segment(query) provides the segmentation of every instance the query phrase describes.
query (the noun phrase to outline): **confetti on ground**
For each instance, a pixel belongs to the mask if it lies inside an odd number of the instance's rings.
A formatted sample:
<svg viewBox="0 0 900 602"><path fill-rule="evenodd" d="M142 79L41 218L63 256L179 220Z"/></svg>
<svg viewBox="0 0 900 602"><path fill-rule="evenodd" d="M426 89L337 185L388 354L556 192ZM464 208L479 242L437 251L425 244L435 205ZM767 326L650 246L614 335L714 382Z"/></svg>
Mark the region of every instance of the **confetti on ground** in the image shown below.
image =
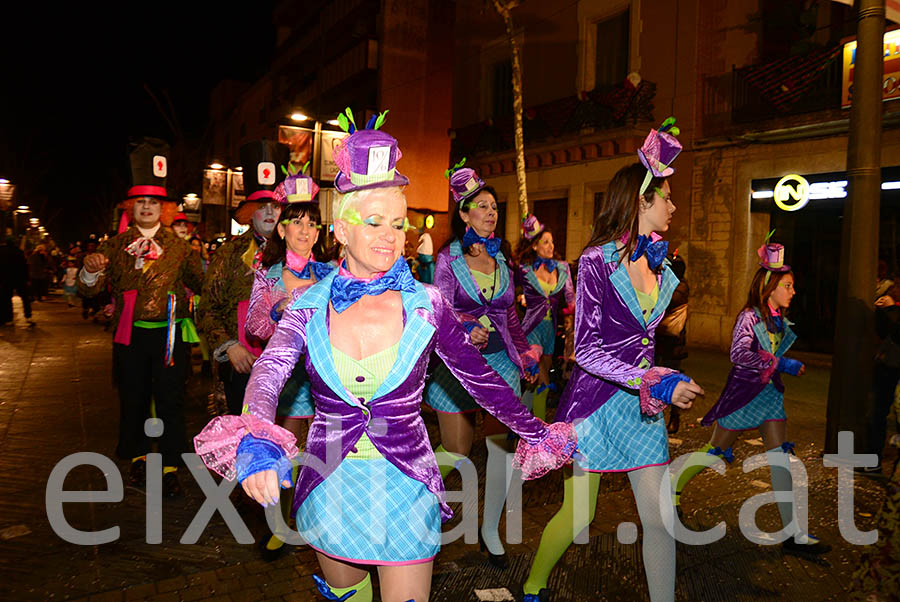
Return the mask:
<svg viewBox="0 0 900 602"><path fill-rule="evenodd" d="M669 444L672 445L681 445L683 442L683 440L676 438L669 437Z"/></svg>
<svg viewBox="0 0 900 602"><path fill-rule="evenodd" d="M514 601L515 599L507 588L496 588L494 589L475 589L474 592L478 600L482 602L497 602Z"/></svg>
<svg viewBox="0 0 900 602"><path fill-rule="evenodd" d="M758 439L749 439L745 441L748 444L756 446L763 446L763 442L761 438L756 438Z"/></svg>
<svg viewBox="0 0 900 602"><path fill-rule="evenodd" d="M19 524L0 530L0 541L4 541L30 534L32 531L25 524Z"/></svg>
<svg viewBox="0 0 900 602"><path fill-rule="evenodd" d="M752 485L759 488L765 489L769 488L769 483L759 480L753 480L749 482Z"/></svg>

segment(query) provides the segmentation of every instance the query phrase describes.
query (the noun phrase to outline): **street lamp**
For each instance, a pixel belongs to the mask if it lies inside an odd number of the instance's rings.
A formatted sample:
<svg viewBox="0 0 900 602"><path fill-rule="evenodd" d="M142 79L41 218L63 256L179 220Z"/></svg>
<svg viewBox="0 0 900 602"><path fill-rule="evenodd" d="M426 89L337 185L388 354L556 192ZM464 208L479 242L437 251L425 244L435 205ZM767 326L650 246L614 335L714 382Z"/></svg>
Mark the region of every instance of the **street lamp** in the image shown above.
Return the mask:
<svg viewBox="0 0 900 602"><path fill-rule="evenodd" d="M306 115L301 112L293 112L290 117L293 121L298 122L308 121L310 118Z"/></svg>
<svg viewBox="0 0 900 602"><path fill-rule="evenodd" d="M209 165L210 169L217 170L221 170L225 167L224 166L223 164L216 162L214 162Z"/></svg>

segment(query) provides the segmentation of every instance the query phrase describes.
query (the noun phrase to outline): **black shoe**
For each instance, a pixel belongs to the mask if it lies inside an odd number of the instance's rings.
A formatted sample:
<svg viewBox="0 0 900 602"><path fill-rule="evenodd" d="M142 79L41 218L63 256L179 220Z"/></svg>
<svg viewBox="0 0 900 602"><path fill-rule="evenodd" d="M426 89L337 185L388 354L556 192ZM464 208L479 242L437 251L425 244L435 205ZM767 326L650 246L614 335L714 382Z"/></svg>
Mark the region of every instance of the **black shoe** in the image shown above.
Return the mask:
<svg viewBox="0 0 900 602"><path fill-rule="evenodd" d="M831 550L831 546L820 541L813 543L796 543L793 536L782 543L783 551L787 553L803 556L816 556L827 553Z"/></svg>
<svg viewBox="0 0 900 602"><path fill-rule="evenodd" d="M282 542L282 545L275 549L271 549L267 547L272 538L276 538L275 534L270 534L259 542L259 548L262 559L266 562L272 562L284 555L288 547L287 543Z"/></svg>
<svg viewBox="0 0 900 602"><path fill-rule="evenodd" d="M505 553L498 555L492 553L488 550L479 530L479 546L481 551L486 553L488 563L494 568L501 570L506 570L508 567L508 561L507 554Z"/></svg>
<svg viewBox="0 0 900 602"><path fill-rule="evenodd" d="M129 481L131 485L138 487L144 487L146 483L146 461L142 459L132 462L129 471Z"/></svg>
<svg viewBox="0 0 900 602"><path fill-rule="evenodd" d="M540 589L538 594L524 594L521 602L550 602L551 591L547 588Z"/></svg>
<svg viewBox="0 0 900 602"><path fill-rule="evenodd" d="M680 409L674 405L670 410L669 420L667 426L667 430L668 434L675 434L679 431L680 425Z"/></svg>
<svg viewBox="0 0 900 602"><path fill-rule="evenodd" d="M179 480L175 472L164 473L162 481L163 491L163 496L171 498L183 496L183 491Z"/></svg>

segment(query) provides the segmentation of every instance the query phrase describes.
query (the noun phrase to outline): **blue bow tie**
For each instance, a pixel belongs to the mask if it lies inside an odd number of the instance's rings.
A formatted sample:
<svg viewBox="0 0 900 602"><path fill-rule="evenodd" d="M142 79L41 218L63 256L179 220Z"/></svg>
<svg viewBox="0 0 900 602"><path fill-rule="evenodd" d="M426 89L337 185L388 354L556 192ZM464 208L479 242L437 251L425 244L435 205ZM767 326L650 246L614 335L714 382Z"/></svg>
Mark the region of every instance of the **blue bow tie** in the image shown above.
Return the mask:
<svg viewBox="0 0 900 602"><path fill-rule="evenodd" d="M659 267L667 254L669 241L661 240L652 243L648 236L643 235L639 235L637 239L637 244L635 249L631 256L630 261L633 262L637 261L642 255L646 254L648 264L651 269L655 269Z"/></svg>
<svg viewBox="0 0 900 602"><path fill-rule="evenodd" d="M312 274L315 274L317 280L321 280L330 273L332 267L330 264L309 260L302 270L298 271L288 267L288 269L293 275L299 279L310 279Z"/></svg>
<svg viewBox="0 0 900 602"><path fill-rule="evenodd" d="M474 244L480 244L484 245L485 249L489 256L494 257L496 256L500 249L502 239L498 237L487 238L479 236L472 228L467 228L462 241L462 246L464 249L469 247Z"/></svg>
<svg viewBox="0 0 900 602"><path fill-rule="evenodd" d="M339 314L358 301L362 296L367 295L377 296L388 290L402 291L411 293L415 291L415 281L405 260L401 256L387 273L379 278L370 281L366 281L338 275L333 279L331 287L331 304Z"/></svg>
<svg viewBox="0 0 900 602"><path fill-rule="evenodd" d="M537 270L543 264L548 272L554 272L557 266L557 262L551 258L545 258L537 257L533 263L533 270Z"/></svg>

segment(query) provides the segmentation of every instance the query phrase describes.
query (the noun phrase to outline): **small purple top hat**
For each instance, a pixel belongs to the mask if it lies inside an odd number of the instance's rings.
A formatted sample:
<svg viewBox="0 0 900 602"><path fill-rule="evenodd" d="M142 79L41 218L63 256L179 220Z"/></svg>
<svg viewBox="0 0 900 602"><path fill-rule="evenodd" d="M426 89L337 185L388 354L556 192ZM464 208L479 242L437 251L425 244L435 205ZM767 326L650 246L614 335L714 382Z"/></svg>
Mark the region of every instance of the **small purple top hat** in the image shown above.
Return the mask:
<svg viewBox="0 0 900 602"><path fill-rule="evenodd" d="M302 171L297 172L292 165L287 168L282 167L282 169L287 175L284 181L277 186L275 190L275 199L281 203L310 202L315 198L320 188L313 179L305 174L310 162L307 162Z"/></svg>
<svg viewBox="0 0 900 602"><path fill-rule="evenodd" d="M681 152L682 146L676 137L680 132L679 128L674 126L675 118L670 116L663 123L658 130L651 130L641 148L637 150L640 161L649 170L641 189L642 195L653 177L668 177L676 172L670 165Z"/></svg>
<svg viewBox="0 0 900 602"><path fill-rule="evenodd" d="M449 179L451 191L454 201L458 204L469 198L473 197L487 185L484 182L473 169L464 167L467 158L463 158L462 160L452 167L445 171L445 176Z"/></svg>
<svg viewBox="0 0 900 602"><path fill-rule="evenodd" d="M351 134L336 146L333 157L340 170L334 181L336 190L343 194L364 189L408 185L410 179L396 171L396 163L402 156L397 140L385 132L377 130L383 123L387 111L371 118L364 129L358 130L353 122L352 113L349 108L337 118L342 127Z"/></svg>
<svg viewBox="0 0 900 602"><path fill-rule="evenodd" d="M774 229L766 238L763 245L756 251L760 259L759 265L767 270L771 272L787 272L791 270L790 266L784 263L784 245L777 243L770 243L769 240L774 233Z"/></svg>
<svg viewBox="0 0 900 602"><path fill-rule="evenodd" d="M527 240L534 240L544 231L544 227L533 214L528 214L523 221L522 227L523 229L523 234Z"/></svg>

